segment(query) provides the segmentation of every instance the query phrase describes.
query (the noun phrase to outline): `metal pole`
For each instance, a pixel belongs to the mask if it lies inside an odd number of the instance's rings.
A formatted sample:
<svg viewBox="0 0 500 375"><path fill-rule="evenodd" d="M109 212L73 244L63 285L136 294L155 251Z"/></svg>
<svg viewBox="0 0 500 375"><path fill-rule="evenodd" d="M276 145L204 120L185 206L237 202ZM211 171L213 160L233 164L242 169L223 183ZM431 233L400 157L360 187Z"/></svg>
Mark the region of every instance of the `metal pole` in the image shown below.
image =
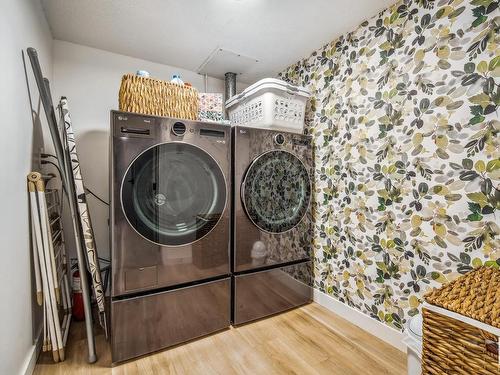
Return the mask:
<svg viewBox="0 0 500 375"><path fill-rule="evenodd" d="M206 74L204 74L204 92L207 93L208 91L208 75Z"/></svg>
<svg viewBox="0 0 500 375"><path fill-rule="evenodd" d="M69 203L75 237L75 243L77 256L80 272L87 338L88 348L88 362L93 363L97 361L95 349L95 342L92 325L92 318L90 298L87 275L87 269L86 260L81 247L80 229L78 225L74 186L69 178L71 170L68 167L62 145L56 117L49 91L48 90L48 80L44 79L39 62L36 49L30 47L27 50L31 63L37 85L40 93L40 97L44 108L47 119L57 158L61 168L61 176L62 182L65 187Z"/></svg>
<svg viewBox="0 0 500 375"><path fill-rule="evenodd" d="M228 72L226 73L225 74L225 101L229 100L230 98L236 94L236 73Z"/></svg>
<svg viewBox="0 0 500 375"><path fill-rule="evenodd" d="M226 73L225 74L225 95L224 102L226 102L232 97L236 94L236 73L228 72ZM225 116L228 120L229 116L227 110L225 110Z"/></svg>

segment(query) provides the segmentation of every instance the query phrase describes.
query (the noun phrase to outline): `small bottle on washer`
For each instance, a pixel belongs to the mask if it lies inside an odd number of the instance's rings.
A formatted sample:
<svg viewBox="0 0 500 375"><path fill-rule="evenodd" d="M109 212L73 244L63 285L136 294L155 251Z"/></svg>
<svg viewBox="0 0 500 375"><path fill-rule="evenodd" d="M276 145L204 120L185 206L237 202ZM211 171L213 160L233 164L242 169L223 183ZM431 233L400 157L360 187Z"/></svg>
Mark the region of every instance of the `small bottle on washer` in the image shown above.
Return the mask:
<svg viewBox="0 0 500 375"><path fill-rule="evenodd" d="M181 85L184 85L184 83L181 78L180 75L176 74L175 73L172 77L171 81L169 82Z"/></svg>

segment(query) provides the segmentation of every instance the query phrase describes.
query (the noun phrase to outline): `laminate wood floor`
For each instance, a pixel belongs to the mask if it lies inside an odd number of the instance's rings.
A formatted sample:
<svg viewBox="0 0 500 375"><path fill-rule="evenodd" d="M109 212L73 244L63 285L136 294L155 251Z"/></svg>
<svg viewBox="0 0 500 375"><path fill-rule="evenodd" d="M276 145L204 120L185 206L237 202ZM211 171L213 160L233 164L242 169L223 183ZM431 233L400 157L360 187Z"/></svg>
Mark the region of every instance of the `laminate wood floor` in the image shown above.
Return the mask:
<svg viewBox="0 0 500 375"><path fill-rule="evenodd" d="M67 358L65 362L54 365L50 354L42 352L35 369L35 374L149 374L250 374L255 375L266 374L323 374L340 375L359 374L368 375L387 374L404 375L406 371L406 355L401 352L317 304L314 303L291 311L236 328L232 328L201 339L112 367L109 346L101 334L96 337L96 344L99 361L91 366L86 361L87 352L83 323L73 323L66 353Z"/></svg>

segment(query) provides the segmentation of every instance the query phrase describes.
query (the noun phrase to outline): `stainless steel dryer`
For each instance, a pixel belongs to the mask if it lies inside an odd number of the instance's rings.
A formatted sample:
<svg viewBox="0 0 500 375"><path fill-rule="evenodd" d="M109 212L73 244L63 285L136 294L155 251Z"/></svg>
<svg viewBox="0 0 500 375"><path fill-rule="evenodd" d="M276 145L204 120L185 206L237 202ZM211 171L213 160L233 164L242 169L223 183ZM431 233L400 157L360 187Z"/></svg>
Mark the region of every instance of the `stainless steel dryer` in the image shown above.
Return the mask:
<svg viewBox="0 0 500 375"><path fill-rule="evenodd" d="M121 361L220 330L230 325L230 258L229 249L230 227L230 128L222 125L111 111L111 199L110 216L112 265L111 340L113 362Z"/></svg>
<svg viewBox="0 0 500 375"><path fill-rule="evenodd" d="M233 257L232 268L234 276L233 287L233 324L240 324L304 304L311 300L311 284L312 274L310 256L313 237L311 209L313 164L311 138L308 136L259 128L241 127L233 127L233 178L234 200L233 227Z"/></svg>

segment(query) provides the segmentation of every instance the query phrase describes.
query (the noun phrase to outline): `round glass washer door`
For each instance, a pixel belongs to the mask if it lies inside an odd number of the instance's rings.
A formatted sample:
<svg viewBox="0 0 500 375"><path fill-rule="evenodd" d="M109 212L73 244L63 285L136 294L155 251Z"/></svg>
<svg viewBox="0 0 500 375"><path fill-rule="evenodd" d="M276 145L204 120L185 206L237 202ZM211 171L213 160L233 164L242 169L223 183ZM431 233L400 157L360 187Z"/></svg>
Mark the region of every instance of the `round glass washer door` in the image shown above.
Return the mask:
<svg viewBox="0 0 500 375"><path fill-rule="evenodd" d="M280 233L288 231L297 225L306 213L309 207L311 192L311 185L309 175L303 163L293 154L283 150L276 150L264 153L254 160L248 169L243 180L241 192L243 204L247 214L251 221L262 230L271 233Z"/></svg>
<svg viewBox="0 0 500 375"><path fill-rule="evenodd" d="M226 185L224 176L218 164L210 155L199 148L189 144L172 142L155 146L141 153L130 165L122 182L121 195L122 206L126 217L131 226L143 237L157 244L169 246L185 245L196 241L208 234L217 224L224 212L226 200Z"/></svg>

